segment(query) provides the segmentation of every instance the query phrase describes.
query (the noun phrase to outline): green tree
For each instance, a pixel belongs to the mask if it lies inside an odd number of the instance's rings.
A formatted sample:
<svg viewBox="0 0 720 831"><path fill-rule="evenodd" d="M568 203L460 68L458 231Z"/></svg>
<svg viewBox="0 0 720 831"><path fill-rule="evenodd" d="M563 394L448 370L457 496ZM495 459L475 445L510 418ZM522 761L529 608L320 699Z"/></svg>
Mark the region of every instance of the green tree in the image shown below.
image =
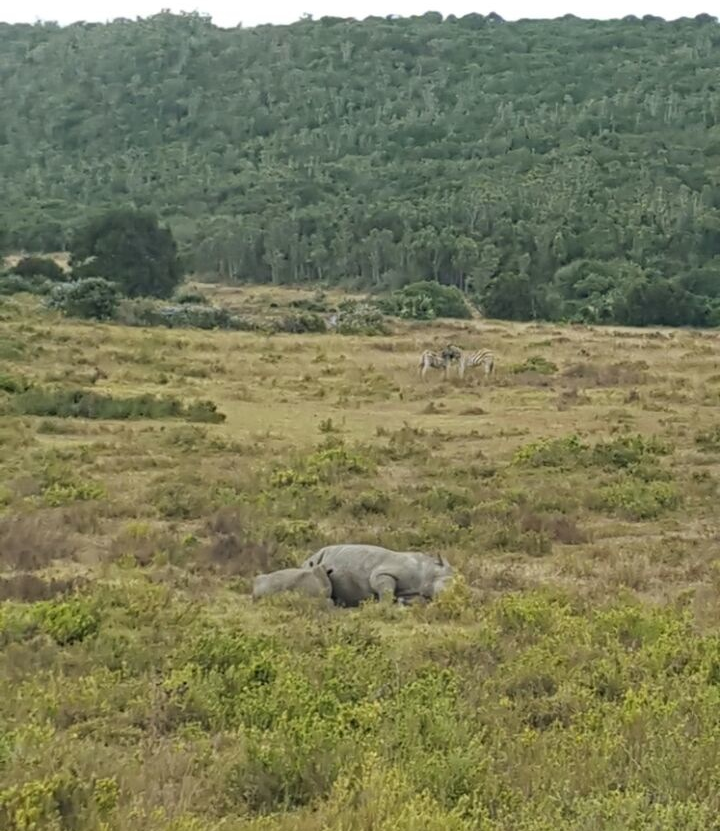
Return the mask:
<svg viewBox="0 0 720 831"><path fill-rule="evenodd" d="M159 226L157 218L152 213L127 209L116 209L94 218L78 231L71 243L71 266L76 277L100 276L114 281L127 296L144 296L169 297L183 277L176 244L170 231Z"/></svg>

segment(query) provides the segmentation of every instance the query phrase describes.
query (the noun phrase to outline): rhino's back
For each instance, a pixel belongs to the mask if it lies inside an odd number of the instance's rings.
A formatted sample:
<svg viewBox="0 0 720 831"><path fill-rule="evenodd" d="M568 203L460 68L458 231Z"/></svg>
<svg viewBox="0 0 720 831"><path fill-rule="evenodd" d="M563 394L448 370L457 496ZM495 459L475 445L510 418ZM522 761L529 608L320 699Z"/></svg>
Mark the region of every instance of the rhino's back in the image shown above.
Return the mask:
<svg viewBox="0 0 720 831"><path fill-rule="evenodd" d="M321 563L326 567L335 569L354 567L364 569L368 567L373 568L398 556L398 552L379 546L360 544L343 544L323 547L303 563L303 567L312 567Z"/></svg>

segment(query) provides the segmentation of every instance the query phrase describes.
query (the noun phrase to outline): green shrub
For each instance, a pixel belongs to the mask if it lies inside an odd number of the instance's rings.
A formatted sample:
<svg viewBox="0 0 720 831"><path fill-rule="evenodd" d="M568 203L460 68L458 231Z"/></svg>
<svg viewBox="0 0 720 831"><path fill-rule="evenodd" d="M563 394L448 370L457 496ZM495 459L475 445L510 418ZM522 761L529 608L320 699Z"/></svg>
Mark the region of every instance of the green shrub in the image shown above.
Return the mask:
<svg viewBox="0 0 720 831"><path fill-rule="evenodd" d="M63 646L84 640L97 632L99 627L99 618L94 608L89 601L81 599L64 601L46 601L36 604L33 608L33 616L40 630L52 637L59 645Z"/></svg>
<svg viewBox="0 0 720 831"><path fill-rule="evenodd" d="M289 307L308 312L320 313L321 314L330 311L330 309L326 294L322 290L318 290L309 298L301 298L293 300L289 303Z"/></svg>
<svg viewBox="0 0 720 831"><path fill-rule="evenodd" d="M26 292L31 294L44 295L49 294L55 284L50 280L41 276L32 276L24 277L14 273L0 275L0 295L9 295Z"/></svg>
<svg viewBox="0 0 720 831"><path fill-rule="evenodd" d="M379 490L371 490L362 492L353 500L350 506L350 512L354 515L360 517L369 514L386 515L389 509L391 500L388 494Z"/></svg>
<svg viewBox="0 0 720 831"><path fill-rule="evenodd" d="M116 315L118 322L131 326L178 328L197 328L207 330L216 329L238 331L249 331L257 328L252 322L233 314L225 308L202 304L188 302L171 305L147 298L123 299L119 304Z"/></svg>
<svg viewBox="0 0 720 831"><path fill-rule="evenodd" d="M69 316L91 319L106 320L114 318L120 301L120 294L118 288L112 283L100 277L89 277L72 282L60 283L53 287L46 303L50 308L57 309Z"/></svg>
<svg viewBox="0 0 720 831"><path fill-rule="evenodd" d="M388 328L381 311L369 303L347 300L339 305L337 314L335 315L334 328L339 334L348 335L363 335L370 336L388 333Z"/></svg>
<svg viewBox="0 0 720 831"><path fill-rule="evenodd" d="M204 305L209 303L208 298L201 292L190 290L184 290L177 293L174 298L175 303L182 305L190 304L191 305Z"/></svg>
<svg viewBox="0 0 720 831"><path fill-rule="evenodd" d="M513 456L512 463L516 465L525 465L533 467L547 467L570 468L586 462L588 448L575 434L553 439L546 439L532 442L517 449Z"/></svg>
<svg viewBox="0 0 720 831"><path fill-rule="evenodd" d="M11 393L21 393L29 389L31 385L28 381L5 372L0 371L0 391Z"/></svg>
<svg viewBox="0 0 720 831"><path fill-rule="evenodd" d="M527 372L532 372L543 375L552 375L558 371L558 366L553 362L548 360L542 356L531 356L521 363L512 365L509 370L515 374L519 374Z"/></svg>
<svg viewBox="0 0 720 831"><path fill-rule="evenodd" d="M446 286L434 281L421 281L407 285L401 289L392 293L390 297L379 301L378 305L386 313L409 319L429 320L438 317L468 319L472 317L470 309L461 291L453 286Z"/></svg>
<svg viewBox="0 0 720 831"><path fill-rule="evenodd" d="M593 447L591 455L591 463L608 468L631 468L656 457L660 455L667 455L671 449L662 441L655 437L646 438L638 434L618 437L609 442L600 442Z"/></svg>
<svg viewBox="0 0 720 831"><path fill-rule="evenodd" d="M66 280L66 274L62 267L59 266L53 259L34 256L30 256L20 260L12 269L13 273L25 278L42 277L56 282L60 282Z"/></svg>
<svg viewBox="0 0 720 831"><path fill-rule="evenodd" d="M49 507L58 507L80 501L99 500L105 498L106 494L105 488L100 484L92 482L79 482L75 483L53 482L43 493L43 500Z"/></svg>
<svg viewBox="0 0 720 831"><path fill-rule="evenodd" d="M618 514L632 520L654 519L667 510L673 509L680 505L682 498L675 485L670 482L655 481L647 482L634 478L628 478L616 483L603 487L591 501L601 509L609 512Z"/></svg>
<svg viewBox="0 0 720 831"><path fill-rule="evenodd" d="M325 321L322 316L314 313L307 312L305 313L295 313L286 315L278 320L273 322L273 328L276 332L280 332L296 334L311 333L319 333L327 331L327 327Z"/></svg>
<svg viewBox="0 0 720 831"><path fill-rule="evenodd" d="M135 397L118 398L80 389L33 388L15 396L12 400L14 412L24 415L68 418L107 419L117 420L138 419L182 418L188 421L217 423L224 421L225 417L212 401L199 401L184 405L180 400L170 397L156 397L148 394Z"/></svg>

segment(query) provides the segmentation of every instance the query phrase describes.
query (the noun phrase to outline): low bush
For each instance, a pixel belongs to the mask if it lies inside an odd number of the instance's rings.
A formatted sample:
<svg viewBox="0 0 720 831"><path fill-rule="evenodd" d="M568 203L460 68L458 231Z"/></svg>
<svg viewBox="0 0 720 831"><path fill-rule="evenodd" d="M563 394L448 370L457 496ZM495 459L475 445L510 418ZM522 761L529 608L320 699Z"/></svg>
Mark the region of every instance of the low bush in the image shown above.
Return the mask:
<svg viewBox="0 0 720 831"><path fill-rule="evenodd" d="M207 330L217 329L239 331L249 331L257 328L252 322L233 314L225 308L187 301L173 305L165 304L146 298L123 299L119 304L116 315L118 322L130 326L178 328L197 328Z"/></svg>
<svg viewBox="0 0 720 831"><path fill-rule="evenodd" d="M49 258L30 256L22 259L12 267L13 273L25 278L42 277L56 282L60 282L66 280L66 272L55 261Z"/></svg>
<svg viewBox="0 0 720 831"><path fill-rule="evenodd" d="M174 302L181 305L205 305L209 303L208 297L200 292L186 289L177 293L174 298Z"/></svg>
<svg viewBox="0 0 720 831"><path fill-rule="evenodd" d="M181 418L188 421L217 423L225 420L225 415L217 410L216 405L210 401L196 401L185 405L179 399L171 397L157 397L148 394L134 397L114 397L81 389L34 388L13 397L12 406L15 412L22 415L116 420L141 419Z"/></svg>
<svg viewBox="0 0 720 831"><path fill-rule="evenodd" d="M656 481L646 482L631 476L618 482L601 488L590 500L592 507L636 521L656 518L666 511L674 509L681 504L682 498L675 485L671 482Z"/></svg>
<svg viewBox="0 0 720 831"><path fill-rule="evenodd" d="M510 367L510 371L514 374L520 374L528 372L533 372L542 375L552 375L558 371L558 366L553 362L548 360L542 356L531 356L521 363L515 364Z"/></svg>
<svg viewBox="0 0 720 831"><path fill-rule="evenodd" d="M273 331L294 334L315 333L321 333L327 331L327 327L324 319L319 314L308 312L288 314L277 320L273 321L272 325Z"/></svg>
<svg viewBox="0 0 720 831"><path fill-rule="evenodd" d="M350 335L379 335L388 333L388 328L381 311L368 303L352 301L346 301L340 304L335 319L334 328L339 334Z"/></svg>
<svg viewBox="0 0 720 831"><path fill-rule="evenodd" d="M446 286L434 281L420 281L406 286L392 293L389 298L385 298L379 301L378 305L385 313L408 319L427 320L444 317L448 318L467 319L472 317L471 311L461 291L454 286Z"/></svg>
<svg viewBox="0 0 720 831"><path fill-rule="evenodd" d="M115 317L120 300L120 293L116 285L100 277L90 277L71 282L59 283L53 287L47 300L47 304L50 308L57 309L69 316L89 319L108 320Z"/></svg>
<svg viewBox="0 0 720 831"><path fill-rule="evenodd" d="M325 292L318 290L309 298L302 298L293 300L288 304L292 308L307 312L321 313L326 313L330 311L330 306Z"/></svg>
<svg viewBox="0 0 720 831"><path fill-rule="evenodd" d="M25 391L31 387L30 383L24 379L0 370L0 391L11 393L20 393Z"/></svg>

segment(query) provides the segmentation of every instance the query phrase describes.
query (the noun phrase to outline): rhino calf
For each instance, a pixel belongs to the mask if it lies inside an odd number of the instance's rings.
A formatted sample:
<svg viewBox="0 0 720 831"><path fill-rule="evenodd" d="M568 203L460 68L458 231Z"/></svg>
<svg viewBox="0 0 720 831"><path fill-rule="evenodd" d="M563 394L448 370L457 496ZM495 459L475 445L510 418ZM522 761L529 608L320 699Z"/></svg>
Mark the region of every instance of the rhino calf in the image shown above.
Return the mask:
<svg viewBox="0 0 720 831"><path fill-rule="evenodd" d="M290 568L259 575L253 580L252 600L288 591L300 593L307 596L324 598L331 602L332 585L328 576L332 569L327 569L321 565L310 568Z"/></svg>

